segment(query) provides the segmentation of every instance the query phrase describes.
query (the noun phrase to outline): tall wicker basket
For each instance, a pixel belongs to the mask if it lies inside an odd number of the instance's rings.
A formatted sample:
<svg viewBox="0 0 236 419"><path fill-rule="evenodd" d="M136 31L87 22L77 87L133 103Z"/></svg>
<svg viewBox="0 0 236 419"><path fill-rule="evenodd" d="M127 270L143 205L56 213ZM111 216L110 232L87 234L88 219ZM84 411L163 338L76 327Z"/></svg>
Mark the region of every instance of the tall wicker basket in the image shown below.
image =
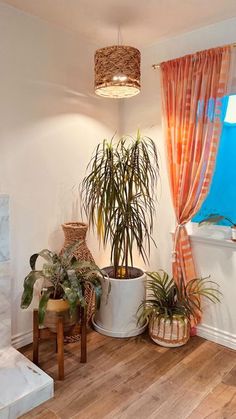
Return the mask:
<svg viewBox="0 0 236 419"><path fill-rule="evenodd" d="M63 247L61 253L65 251L67 247L75 243L79 240L81 240L81 244L75 251L73 254L77 260L82 260L94 262L93 256L87 246L86 241L86 236L88 228L87 224L80 222L70 222L62 224L62 228L64 233L65 239ZM93 314L95 305L95 299L94 292L91 286L87 285L85 292L85 298L87 305L87 323L89 323Z"/></svg>

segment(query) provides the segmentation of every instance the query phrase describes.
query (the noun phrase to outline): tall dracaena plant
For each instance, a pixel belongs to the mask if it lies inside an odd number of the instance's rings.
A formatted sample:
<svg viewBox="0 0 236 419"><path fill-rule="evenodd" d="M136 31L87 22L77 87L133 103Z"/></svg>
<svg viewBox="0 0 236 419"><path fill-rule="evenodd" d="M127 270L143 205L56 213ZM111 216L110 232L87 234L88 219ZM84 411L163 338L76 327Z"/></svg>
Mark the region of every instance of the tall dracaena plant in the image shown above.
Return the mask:
<svg viewBox="0 0 236 419"><path fill-rule="evenodd" d="M98 237L105 247L109 241L111 245L111 262L114 267L114 274L116 278L121 277L129 278L130 274L129 265L133 266L133 247L136 246L144 262L147 262L150 250L151 236L153 228L153 216L155 209L155 194L159 173L158 157L156 147L152 139L148 137L141 137L139 130L135 139L129 136L121 138L117 143L113 138L109 143L106 139L98 145L87 168L89 173L83 180L81 189L83 209L86 214L90 226L96 227Z"/></svg>

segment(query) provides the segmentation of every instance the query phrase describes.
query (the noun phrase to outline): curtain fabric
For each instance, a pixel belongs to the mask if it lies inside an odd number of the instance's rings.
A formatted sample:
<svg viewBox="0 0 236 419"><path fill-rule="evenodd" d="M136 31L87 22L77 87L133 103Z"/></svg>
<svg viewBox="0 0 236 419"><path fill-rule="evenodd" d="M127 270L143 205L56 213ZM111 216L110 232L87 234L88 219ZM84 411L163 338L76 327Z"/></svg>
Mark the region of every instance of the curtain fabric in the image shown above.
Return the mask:
<svg viewBox="0 0 236 419"><path fill-rule="evenodd" d="M174 238L173 261L173 276L177 282L182 277L186 282L197 276L192 254L190 242L185 225L198 211L208 192L214 168L217 150L221 132L222 124L221 118L222 100L227 91L231 54L231 46L227 46L203 51L178 59L165 62L161 64L162 84L162 94L167 146L168 167L172 197L177 223Z"/></svg>

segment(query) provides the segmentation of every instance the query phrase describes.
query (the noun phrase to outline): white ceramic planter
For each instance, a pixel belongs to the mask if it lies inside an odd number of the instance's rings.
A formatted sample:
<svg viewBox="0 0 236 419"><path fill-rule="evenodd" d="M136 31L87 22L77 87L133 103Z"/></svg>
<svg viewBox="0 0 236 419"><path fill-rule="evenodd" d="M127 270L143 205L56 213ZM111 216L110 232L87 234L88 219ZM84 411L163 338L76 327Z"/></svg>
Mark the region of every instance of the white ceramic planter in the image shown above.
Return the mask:
<svg viewBox="0 0 236 419"><path fill-rule="evenodd" d="M95 330L104 335L121 338L126 337L136 336L142 333L146 329L146 324L141 327L137 325L137 310L142 301L145 299L146 293L145 280L146 282L146 275L142 273L141 277L130 279L123 279L105 278L102 283L103 291L100 308L96 313L93 319L93 323Z"/></svg>

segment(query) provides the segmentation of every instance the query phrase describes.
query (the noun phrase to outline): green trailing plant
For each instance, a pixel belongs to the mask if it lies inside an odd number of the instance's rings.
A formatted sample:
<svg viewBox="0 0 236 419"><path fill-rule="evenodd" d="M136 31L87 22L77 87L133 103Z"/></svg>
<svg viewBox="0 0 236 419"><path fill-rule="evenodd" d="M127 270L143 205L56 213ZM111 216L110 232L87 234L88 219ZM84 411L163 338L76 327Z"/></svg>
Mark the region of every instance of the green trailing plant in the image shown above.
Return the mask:
<svg viewBox="0 0 236 419"><path fill-rule="evenodd" d="M111 262L114 267L114 278L128 278L132 275L129 266L133 266L133 251L135 245L143 260L147 263L150 250L150 245L153 240L151 236L153 228L153 218L155 207L155 194L159 173L158 158L155 144L151 138L141 136L139 130L135 138L129 136L123 137L116 142L114 138L110 141L105 140L98 145L88 167L89 174L84 178L81 189L83 208L88 220L89 225L96 229L99 240L104 246L111 243Z"/></svg>
<svg viewBox="0 0 236 419"><path fill-rule="evenodd" d="M72 255L80 244L80 241L70 247L61 255L54 253L47 249L42 250L38 253L33 254L30 258L30 264L31 270L24 280L24 289L21 301L21 308L26 309L32 302L34 286L37 281L43 279L45 283L42 290L42 295L39 304L39 324L43 323L49 298L56 299L63 299L68 301L71 314L75 311L78 303L82 306L86 308L86 304L84 292L87 284L93 287L95 293L97 309L100 305L100 299L102 294L101 279L104 277L102 271L93 263L85 261L79 261ZM36 269L36 262L40 256L45 261L41 270Z"/></svg>
<svg viewBox="0 0 236 419"><path fill-rule="evenodd" d="M221 293L217 288L217 284L209 279L209 277L203 278L195 278L185 284L183 278L178 284L164 271L157 272L147 272L148 277L147 284L147 288L148 298L141 303L138 310L138 320L141 324L151 318L163 318L168 319L172 322L174 318L183 319L187 318L190 322L192 319L196 320L198 315L201 311L201 306L200 297L202 296L214 303L219 302Z"/></svg>
<svg viewBox="0 0 236 419"><path fill-rule="evenodd" d="M230 218L223 215L215 214L210 214L210 215L203 219L199 224L199 226L206 224L216 224L221 221L224 220L228 221L230 224L230 225L235 227L236 225Z"/></svg>

